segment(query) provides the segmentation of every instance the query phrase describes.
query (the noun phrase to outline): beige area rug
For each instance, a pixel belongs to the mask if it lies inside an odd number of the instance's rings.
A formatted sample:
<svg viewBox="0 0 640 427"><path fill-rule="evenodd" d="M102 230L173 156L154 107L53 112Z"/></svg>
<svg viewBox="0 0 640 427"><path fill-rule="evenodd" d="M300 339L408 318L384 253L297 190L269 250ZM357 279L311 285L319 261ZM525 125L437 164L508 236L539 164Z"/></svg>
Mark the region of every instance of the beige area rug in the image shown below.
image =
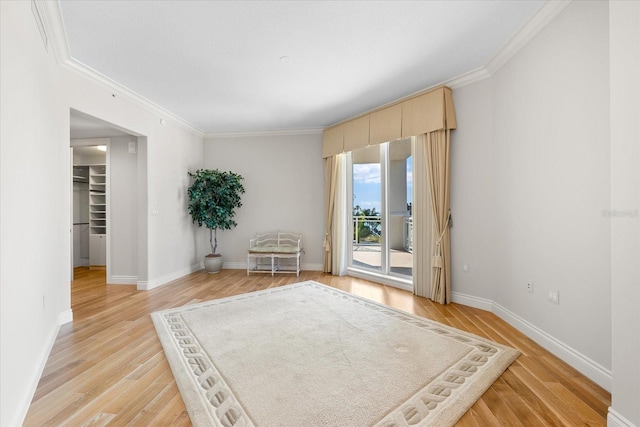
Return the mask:
<svg viewBox="0 0 640 427"><path fill-rule="evenodd" d="M402 426L447 426L455 423L519 355L518 351L462 331L361 298L312 281L295 284L153 313L153 320L192 422L196 426Z"/></svg>

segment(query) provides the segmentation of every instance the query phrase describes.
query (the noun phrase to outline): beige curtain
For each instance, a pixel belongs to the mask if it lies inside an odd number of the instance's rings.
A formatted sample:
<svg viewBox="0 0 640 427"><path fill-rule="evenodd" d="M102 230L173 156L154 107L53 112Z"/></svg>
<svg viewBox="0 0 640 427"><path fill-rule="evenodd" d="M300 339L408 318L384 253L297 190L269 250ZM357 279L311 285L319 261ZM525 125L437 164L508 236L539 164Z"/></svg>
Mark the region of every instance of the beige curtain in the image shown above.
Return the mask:
<svg viewBox="0 0 640 427"><path fill-rule="evenodd" d="M343 154L339 154L324 159L325 165L325 232L324 245L323 272L339 275L344 274L346 266L346 243L344 237L346 234L347 225L346 212L346 187L345 183L346 175L345 166L346 168L345 158Z"/></svg>
<svg viewBox="0 0 640 427"><path fill-rule="evenodd" d="M430 200L427 173L426 150L426 135L420 135L415 138L414 153L413 176L414 196L413 205L413 290L415 295L431 298L431 278L432 228Z"/></svg>
<svg viewBox="0 0 640 427"><path fill-rule="evenodd" d="M347 163L345 154L339 154L335 156L334 171L335 187L333 205L333 220L332 227L331 246L332 252L331 273L334 275L342 275L346 273L347 251L346 252L347 245L348 227L347 194L346 175Z"/></svg>
<svg viewBox="0 0 640 427"><path fill-rule="evenodd" d="M337 174L338 170L337 163L337 156L332 156L324 159L325 195L325 235L323 247L324 247L323 272L328 273L332 272L332 261L333 257L332 252L332 245L334 210L335 197L337 184Z"/></svg>
<svg viewBox="0 0 640 427"><path fill-rule="evenodd" d="M430 298L435 301L444 304L451 302L451 266L449 225L450 221L450 130L446 129L425 133L425 150L428 178L432 228L431 261L431 291Z"/></svg>

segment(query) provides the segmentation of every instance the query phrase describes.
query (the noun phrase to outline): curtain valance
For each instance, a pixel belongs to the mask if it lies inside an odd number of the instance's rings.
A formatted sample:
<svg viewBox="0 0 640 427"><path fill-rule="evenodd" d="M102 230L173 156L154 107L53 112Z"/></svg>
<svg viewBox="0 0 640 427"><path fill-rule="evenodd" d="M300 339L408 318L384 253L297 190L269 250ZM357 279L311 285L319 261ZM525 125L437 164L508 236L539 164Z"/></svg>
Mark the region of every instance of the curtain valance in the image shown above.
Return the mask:
<svg viewBox="0 0 640 427"><path fill-rule="evenodd" d="M323 158L365 147L369 145L391 141L401 138L423 134L439 130L456 129L456 122L451 89L446 86L442 86L431 91L397 103L325 130L323 136Z"/></svg>

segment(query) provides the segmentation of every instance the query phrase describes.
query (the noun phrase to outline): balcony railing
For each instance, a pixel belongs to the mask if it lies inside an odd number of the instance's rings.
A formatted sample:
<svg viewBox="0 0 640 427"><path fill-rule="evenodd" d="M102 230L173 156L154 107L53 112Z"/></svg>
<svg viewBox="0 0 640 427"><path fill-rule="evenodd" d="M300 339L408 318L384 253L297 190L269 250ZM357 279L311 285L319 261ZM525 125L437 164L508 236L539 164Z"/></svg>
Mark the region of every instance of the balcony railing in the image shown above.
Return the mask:
<svg viewBox="0 0 640 427"><path fill-rule="evenodd" d="M404 248L407 252L412 253L413 251L413 220L412 215L408 217L404 217L403 222L403 234Z"/></svg>
<svg viewBox="0 0 640 427"><path fill-rule="evenodd" d="M354 231L353 244L358 245L379 246L381 242L381 238L380 234L381 230L381 218L378 216L353 216L353 229ZM403 217L403 235L404 249L411 254L413 250L413 220L412 216Z"/></svg>
<svg viewBox="0 0 640 427"><path fill-rule="evenodd" d="M378 216L365 216L361 215L359 216L353 216L354 232L354 237L353 244L359 244L380 245L381 239L380 233L381 229L381 218Z"/></svg>

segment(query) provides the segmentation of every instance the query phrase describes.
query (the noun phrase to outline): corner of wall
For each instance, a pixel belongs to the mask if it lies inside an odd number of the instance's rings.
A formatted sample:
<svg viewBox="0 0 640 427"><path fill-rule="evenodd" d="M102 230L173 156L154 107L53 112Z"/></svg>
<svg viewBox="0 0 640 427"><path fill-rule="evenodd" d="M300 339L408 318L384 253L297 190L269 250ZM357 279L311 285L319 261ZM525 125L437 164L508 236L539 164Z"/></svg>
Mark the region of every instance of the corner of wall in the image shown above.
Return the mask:
<svg viewBox="0 0 640 427"><path fill-rule="evenodd" d="M194 264L187 268L173 272L157 278L146 281L137 281L137 290L149 290L168 284L173 281L200 270L204 270L204 262L200 262L195 264Z"/></svg>
<svg viewBox="0 0 640 427"><path fill-rule="evenodd" d="M58 317L58 323L60 326L69 323L73 321L73 313L71 308L60 313Z"/></svg>

